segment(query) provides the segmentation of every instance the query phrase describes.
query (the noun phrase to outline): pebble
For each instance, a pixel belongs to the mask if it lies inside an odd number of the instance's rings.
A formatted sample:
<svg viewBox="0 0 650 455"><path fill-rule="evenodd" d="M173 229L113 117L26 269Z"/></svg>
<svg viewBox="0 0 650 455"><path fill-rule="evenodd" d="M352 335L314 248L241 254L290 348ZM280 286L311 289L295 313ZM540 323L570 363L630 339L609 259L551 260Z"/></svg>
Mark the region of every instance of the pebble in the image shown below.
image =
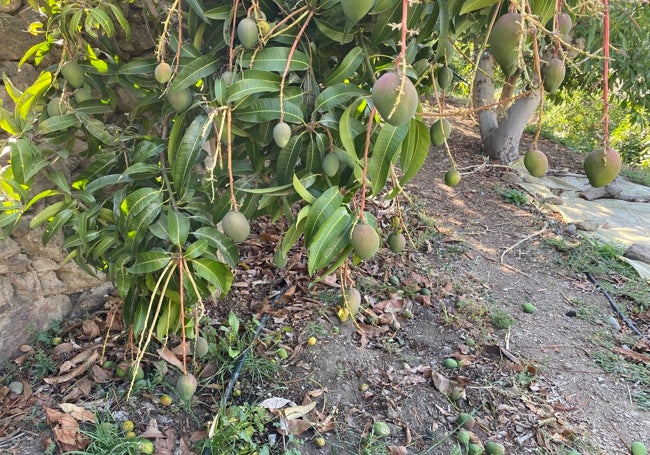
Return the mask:
<svg viewBox="0 0 650 455"><path fill-rule="evenodd" d="M8 386L9 390L13 393L17 395L21 395L23 393L24 387L23 383L19 381L12 381Z"/></svg>
<svg viewBox="0 0 650 455"><path fill-rule="evenodd" d="M618 323L617 319L612 316L610 316L609 318L608 316L607 322L611 325L613 329L617 331L617 332L621 330L620 324Z"/></svg>

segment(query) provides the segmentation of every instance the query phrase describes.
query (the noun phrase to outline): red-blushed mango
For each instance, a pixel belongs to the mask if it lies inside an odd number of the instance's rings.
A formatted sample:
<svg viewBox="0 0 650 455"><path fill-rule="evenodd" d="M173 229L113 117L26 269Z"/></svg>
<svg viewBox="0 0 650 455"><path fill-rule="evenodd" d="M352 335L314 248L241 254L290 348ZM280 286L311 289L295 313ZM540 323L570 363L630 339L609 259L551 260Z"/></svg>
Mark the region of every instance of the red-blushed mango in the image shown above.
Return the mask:
<svg viewBox="0 0 650 455"><path fill-rule="evenodd" d="M379 248L380 240L376 230L371 226L365 223L360 223L355 226L352 233L350 242L355 252L361 259L366 260L374 256Z"/></svg>
<svg viewBox="0 0 650 455"><path fill-rule="evenodd" d="M415 114L419 102L418 98L418 94L410 79L395 72L387 72L380 77L375 83L372 89L372 95L374 104L381 117L388 123L395 126L399 126L404 124L410 120Z"/></svg>
<svg viewBox="0 0 650 455"><path fill-rule="evenodd" d="M242 242L247 239L250 233L250 225L244 214L238 211L230 211L226 213L221 222L223 231L230 239L237 243Z"/></svg>
<svg viewBox="0 0 650 455"><path fill-rule="evenodd" d="M240 42L245 48L249 49L253 48L257 41L258 41L259 31L256 21L250 18L243 18L239 23L237 27L237 35Z"/></svg>
<svg viewBox="0 0 650 455"><path fill-rule="evenodd" d="M512 12L502 15L495 23L489 37L488 41L493 57L500 66L505 74L509 76L515 72L518 63L519 43L523 30L523 20L521 14Z"/></svg>
<svg viewBox="0 0 650 455"><path fill-rule="evenodd" d="M620 172L622 166L622 162L620 156L617 151L608 148L605 152L601 149L595 150L588 154L584 162L584 170L591 186L598 188L605 186L614 180Z"/></svg>
<svg viewBox="0 0 650 455"><path fill-rule="evenodd" d="M547 172L548 168L548 160L545 154L539 150L535 149L527 152L524 156L524 164L526 168L531 175L535 177L541 177Z"/></svg>
<svg viewBox="0 0 650 455"><path fill-rule="evenodd" d="M552 93L559 88L565 78L566 70L565 65L562 59L552 57L548 61L541 66L541 73L544 87L547 92Z"/></svg>
<svg viewBox="0 0 650 455"><path fill-rule="evenodd" d="M557 15L557 25L559 33L560 33L565 41L570 37L570 33L573 27L572 19L570 15L563 12Z"/></svg>
<svg viewBox="0 0 650 455"><path fill-rule="evenodd" d="M168 82L171 78L172 73L172 69L170 65L164 61L160 61L162 62L158 63L154 70L154 77L157 82L163 84Z"/></svg>
<svg viewBox="0 0 650 455"><path fill-rule="evenodd" d="M345 16L349 21L356 22L363 18L372 8L374 6L375 0L341 0L341 5L343 12Z"/></svg>

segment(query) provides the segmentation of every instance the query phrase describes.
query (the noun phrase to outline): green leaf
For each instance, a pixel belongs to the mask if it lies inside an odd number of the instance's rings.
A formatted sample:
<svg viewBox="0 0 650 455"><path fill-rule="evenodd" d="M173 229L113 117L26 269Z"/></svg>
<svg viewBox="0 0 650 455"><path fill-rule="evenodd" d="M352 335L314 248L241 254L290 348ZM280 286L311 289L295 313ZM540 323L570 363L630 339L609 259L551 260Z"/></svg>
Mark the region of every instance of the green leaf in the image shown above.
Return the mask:
<svg viewBox="0 0 650 455"><path fill-rule="evenodd" d="M55 216L58 212L62 210L69 205L69 202L63 201L59 201L52 204L48 205L42 210L32 218L29 225L30 229L34 229L47 221L51 218Z"/></svg>
<svg viewBox="0 0 650 455"><path fill-rule="evenodd" d="M356 157L358 156L355 148L351 117L351 113L356 110L356 103L352 103L351 105L346 108L342 114L340 119L339 130L340 139L343 146L347 153L352 156Z"/></svg>
<svg viewBox="0 0 650 455"><path fill-rule="evenodd" d="M44 231L42 237L42 241L44 245L45 245L51 240L53 236L57 234L76 212L75 210L69 209L64 209L57 213L47 226Z"/></svg>
<svg viewBox="0 0 650 455"><path fill-rule="evenodd" d="M49 189L42 191L30 199L28 203L25 205L24 210L25 211L29 210L30 207L37 202L47 197L56 196L61 194L61 193L55 190Z"/></svg>
<svg viewBox="0 0 650 455"><path fill-rule="evenodd" d="M288 144L280 151L276 165L276 178L279 184L291 184L295 170L296 165L299 157L303 151L304 143L304 132L296 136L291 137Z"/></svg>
<svg viewBox="0 0 650 455"><path fill-rule="evenodd" d="M303 183L295 173L293 176L293 187L303 200L310 204L312 204L316 201L316 197L311 194ZM316 181L311 179L307 182L311 182L310 186Z"/></svg>
<svg viewBox="0 0 650 455"><path fill-rule="evenodd" d="M22 138L18 138L13 142L9 142L10 158L13 175L16 181L20 184L24 184L28 183L30 170L37 151L29 140Z"/></svg>
<svg viewBox="0 0 650 455"><path fill-rule="evenodd" d="M168 265L171 260L170 254L162 251L150 251L137 254L135 258L134 264L126 269L130 274L144 274L153 272L161 269Z"/></svg>
<svg viewBox="0 0 650 455"><path fill-rule="evenodd" d="M370 178L372 183L372 194L376 195L383 190L390 172L391 166L396 159L402 142L407 134L409 127L409 123L396 127L388 124L384 124L375 142L370 160L369 167Z"/></svg>
<svg viewBox="0 0 650 455"><path fill-rule="evenodd" d="M230 267L235 268L238 262L238 251L237 247L230 238L215 228L207 226L203 226L192 233L198 239L206 239L211 247L216 249L221 255L223 259Z"/></svg>
<svg viewBox="0 0 650 455"><path fill-rule="evenodd" d="M342 27L337 27L326 21L316 18L314 20L318 29L326 36L336 42L344 44L353 41L355 34L353 33L346 33Z"/></svg>
<svg viewBox="0 0 650 455"><path fill-rule="evenodd" d="M83 124L88 133L101 142L109 146L114 146L118 144L118 139L111 135L106 129L106 124L100 120L90 117L85 116L83 120Z"/></svg>
<svg viewBox="0 0 650 455"><path fill-rule="evenodd" d="M152 75L157 65L157 61L153 58L139 58L131 60L127 63L120 66L119 69L119 74L126 75L139 75L143 74Z"/></svg>
<svg viewBox="0 0 650 455"><path fill-rule="evenodd" d="M190 260L195 259L199 257L205 253L210 245L208 239L203 238L194 242L187 247L184 252L183 255L186 260Z"/></svg>
<svg viewBox="0 0 650 455"><path fill-rule="evenodd" d="M262 71L270 71L280 73L284 73L286 65L290 52L290 48L286 47L266 47L255 56L252 68ZM304 71L310 68L310 62L307 55L300 51L296 50L293 54L289 69L291 71ZM241 63L245 66L251 64L245 60Z"/></svg>
<svg viewBox="0 0 650 455"><path fill-rule="evenodd" d="M191 261L192 267L198 276L204 279L217 288L223 293L227 293L232 285L233 279L233 275L230 269L224 264L213 259L207 258L201 258Z"/></svg>
<svg viewBox="0 0 650 455"><path fill-rule="evenodd" d="M308 273L313 276L314 271L322 268L330 263L349 243L349 232L352 226L352 217L344 207L338 207L327 219L323 225L318 230L308 249Z"/></svg>
<svg viewBox="0 0 650 455"><path fill-rule="evenodd" d="M335 84L344 82L344 81L355 73L363 61L365 55L363 49L357 45L348 52L339 65L327 78L325 82L325 86L331 86Z"/></svg>
<svg viewBox="0 0 650 455"><path fill-rule="evenodd" d="M241 100L252 95L257 95L261 93L275 92L279 92L280 88L280 82L275 80L246 78L248 79L239 79L230 85L227 90L227 95L226 103L232 103ZM271 75L275 73L267 73Z"/></svg>
<svg viewBox="0 0 650 455"><path fill-rule="evenodd" d="M207 54L196 59L190 63L182 67L171 83L169 90L171 92L177 92L194 85L201 79L210 75L218 71L220 67L219 61L213 56Z"/></svg>
<svg viewBox="0 0 650 455"><path fill-rule="evenodd" d="M400 157L402 175L400 179L400 185L403 186L413 178L425 162L429 152L431 140L429 130L424 123L413 118L410 122L408 133L402 144L402 151Z"/></svg>
<svg viewBox="0 0 650 455"><path fill-rule="evenodd" d="M187 216L174 210L169 210L167 214L168 230L170 242L179 247L181 247L187 240L190 228L190 221Z"/></svg>
<svg viewBox="0 0 650 455"><path fill-rule="evenodd" d="M493 6L493 5L497 4L501 0L467 0L469 1L464 1L461 9L460 14L466 14L470 12Z"/></svg>
<svg viewBox="0 0 650 455"><path fill-rule="evenodd" d="M452 57L446 55L447 49L448 49L447 42L449 35L449 27L450 21L447 0L437 0L439 8L438 24L439 24L438 44L435 56L438 61L447 59Z"/></svg>
<svg viewBox="0 0 650 455"><path fill-rule="evenodd" d="M366 91L354 85L350 84L341 83L328 87L322 91L316 99L314 110L316 112L322 112L327 111L337 106L346 104L349 100L359 98L368 94Z"/></svg>
<svg viewBox="0 0 650 455"><path fill-rule="evenodd" d="M320 227L341 205L343 201L343 198L338 187L333 186L327 189L312 205L306 220L305 231L305 243L309 245L315 233Z"/></svg>
<svg viewBox="0 0 650 455"><path fill-rule="evenodd" d="M251 123L261 123L279 119L280 117L280 107L279 98L261 98L251 102L249 101L236 109L233 113L234 118ZM304 115L300 108L296 105L290 102L285 99L283 104L284 112L284 120L288 123L302 123Z"/></svg>
<svg viewBox="0 0 650 455"><path fill-rule="evenodd" d="M191 187L190 181L193 177L196 178L194 169L203 146L210 134L212 123L209 117L205 115L198 115L192 122L186 131L174 155L170 155L173 159L170 164L173 181L173 186L178 195L179 199L183 198L187 191Z"/></svg>
<svg viewBox="0 0 650 455"><path fill-rule="evenodd" d="M76 116L72 114L67 114L65 115L61 115L50 117L43 121L39 123L39 133L45 135L55 132L67 130L68 128L75 127L79 127L79 122Z"/></svg>
<svg viewBox="0 0 650 455"><path fill-rule="evenodd" d="M106 12L98 8L90 8L86 10L89 17L87 17L85 24L85 29L92 36L97 37L98 35L94 29L98 28L102 30L106 36L111 37L115 36L115 28L112 21ZM93 28L92 32L88 31Z"/></svg>
<svg viewBox="0 0 650 455"><path fill-rule="evenodd" d="M108 7L111 11L116 20L124 32L126 41L131 40L131 30L130 25L128 21L117 4L110 2L105 2L104 5Z"/></svg>

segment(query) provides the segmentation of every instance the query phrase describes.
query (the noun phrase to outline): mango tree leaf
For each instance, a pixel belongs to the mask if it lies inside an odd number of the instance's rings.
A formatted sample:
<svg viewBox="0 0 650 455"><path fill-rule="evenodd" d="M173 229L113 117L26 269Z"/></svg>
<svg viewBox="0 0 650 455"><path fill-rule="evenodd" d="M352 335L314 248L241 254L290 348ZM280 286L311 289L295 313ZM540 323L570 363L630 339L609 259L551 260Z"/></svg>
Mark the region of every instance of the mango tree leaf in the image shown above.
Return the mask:
<svg viewBox="0 0 650 455"><path fill-rule="evenodd" d="M233 279L233 275L230 269L224 264L211 258L201 258L191 261L192 267L196 274L207 281L211 284L219 289L223 293L227 293L232 285Z"/></svg>
<svg viewBox="0 0 650 455"><path fill-rule="evenodd" d="M157 61L153 58L136 58L124 64L119 67L119 74L126 75L138 75L145 74L149 75L153 73L157 65Z"/></svg>
<svg viewBox="0 0 650 455"><path fill-rule="evenodd" d="M174 210L168 210L167 217L169 238L172 243L180 248L186 242L189 234L190 226L189 218L185 215Z"/></svg>
<svg viewBox="0 0 650 455"><path fill-rule="evenodd" d="M300 180L296 174L294 174L293 179L293 187L296 192L305 201L310 204L312 204L316 201L316 197L309 192L306 185ZM316 180L306 179L310 187Z"/></svg>
<svg viewBox="0 0 650 455"><path fill-rule="evenodd" d="M252 67L256 70L276 72L282 74L285 70L287 60L291 49L287 47L266 47L256 55ZM293 53L289 69L291 71L304 71L310 68L310 62L308 56L302 52L297 50ZM242 62L245 66L251 63L245 60Z"/></svg>
<svg viewBox="0 0 650 455"><path fill-rule="evenodd" d="M23 92L15 107L16 117L24 121L28 115L34 102L38 101L46 90L50 88L53 78L52 73L48 71L44 71L39 76L35 82Z"/></svg>
<svg viewBox="0 0 650 455"><path fill-rule="evenodd" d="M240 120L252 123L261 123L279 119L280 115L280 105L279 98L261 98L252 101L248 101L244 104L238 107L233 113L233 117ZM288 123L302 123L304 114L299 107L285 98L283 105L284 115L284 121Z"/></svg>
<svg viewBox="0 0 650 455"><path fill-rule="evenodd" d="M178 194L179 200L183 197L189 188L190 179L194 177L194 169L204 143L206 142L211 130L211 122L208 116L204 115L198 115L193 121L187 129L174 155L171 163L171 170L174 188Z"/></svg>
<svg viewBox="0 0 650 455"><path fill-rule="evenodd" d="M46 135L54 132L63 131L67 130L68 128L75 127L79 127L79 122L76 116L72 114L67 114L65 115L61 115L50 117L45 120L40 122L38 131L40 135L41 134Z"/></svg>
<svg viewBox="0 0 650 455"><path fill-rule="evenodd" d="M305 242L308 246L317 231L326 221L341 205L343 201L343 197L340 193L339 188L333 186L326 190L314 203L311 207L307 216L304 234L305 238Z"/></svg>
<svg viewBox="0 0 650 455"><path fill-rule="evenodd" d="M208 55L204 55L194 60L188 64L182 67L176 76L172 81L169 88L169 92L178 92L197 83L201 79L210 75L218 71L220 67L219 62L214 56Z"/></svg>
<svg viewBox="0 0 650 455"><path fill-rule="evenodd" d="M317 231L308 249L308 271L311 276L314 271L322 268L331 262L349 243L349 235L352 225L352 217L344 207L338 207L327 219L323 225Z"/></svg>
<svg viewBox="0 0 650 455"><path fill-rule="evenodd" d="M24 184L28 183L30 170L37 151L29 140L22 138L18 138L13 142L9 142L11 166L14 178L20 184Z"/></svg>
<svg viewBox="0 0 650 455"><path fill-rule="evenodd" d="M452 56L447 56L446 53L448 48L447 43L449 32L449 25L450 21L447 0L438 0L439 11L438 24L439 24L438 45L436 51L436 60L443 60Z"/></svg>
<svg viewBox="0 0 650 455"><path fill-rule="evenodd" d="M195 259L199 257L204 254L207 250L209 246L209 242L206 238L202 238L190 244L185 250L183 254L184 258L188 260Z"/></svg>
<svg viewBox="0 0 650 455"><path fill-rule="evenodd" d="M320 93L320 95L316 98L314 110L316 112L322 112L327 111L337 106L345 104L350 100L358 98L368 94L366 91L352 84L339 83L328 87Z"/></svg>
<svg viewBox="0 0 650 455"><path fill-rule="evenodd" d="M459 14L466 14L470 12L478 10L495 5L502 0L470 0L468 1L464 1L461 9Z"/></svg>
<svg viewBox="0 0 650 455"><path fill-rule="evenodd" d="M411 119L407 136L402 143L402 150L400 156L400 161L402 173L400 180L400 185L403 186L411 180L420 169L426 160L430 149L431 140L429 130L424 123L415 119Z"/></svg>
<svg viewBox="0 0 650 455"><path fill-rule="evenodd" d="M51 240L53 236L57 234L76 212L75 210L71 209L64 209L57 213L52 220L48 224L43 233L42 237L42 241L45 246L50 240Z"/></svg>
<svg viewBox="0 0 650 455"><path fill-rule="evenodd" d="M365 55L363 50L360 46L356 46L348 52L339 65L327 78L325 82L326 86L331 86L335 84L343 82L355 73L363 61Z"/></svg>
<svg viewBox="0 0 650 455"><path fill-rule="evenodd" d="M373 195L377 195L385 186L392 165L396 159L402 143L409 129L409 123L396 127L388 124L384 124L377 138L373 148L369 166L369 172L372 185Z"/></svg>
<svg viewBox="0 0 650 455"><path fill-rule="evenodd" d="M305 135L302 132L300 135L292 137L289 142L280 152L276 166L276 177L279 184L291 184L297 162L297 161L303 149L305 140L304 139Z"/></svg>
<svg viewBox="0 0 650 455"><path fill-rule="evenodd" d="M280 88L280 82L275 80L246 78L248 79L240 79L234 82L228 87L227 92L228 95L226 101L228 103L232 103L252 95L271 92L279 92Z"/></svg>
<svg viewBox="0 0 650 455"><path fill-rule="evenodd" d="M162 251L150 251L137 254L133 265L127 268L127 272L134 274L144 274L154 272L163 268L168 265L171 260L170 254Z"/></svg>
<svg viewBox="0 0 650 455"><path fill-rule="evenodd" d="M238 262L238 251L237 246L233 243L231 239L214 227L205 226L198 229L192 233L197 239L206 239L211 247L216 249L221 255L223 259L230 267L235 268Z"/></svg>
<svg viewBox="0 0 650 455"><path fill-rule="evenodd" d="M350 32L351 33L346 33L344 29L340 27L335 26L323 20L316 18L314 20L319 30L326 36L334 41L344 44L353 41L355 34Z"/></svg>

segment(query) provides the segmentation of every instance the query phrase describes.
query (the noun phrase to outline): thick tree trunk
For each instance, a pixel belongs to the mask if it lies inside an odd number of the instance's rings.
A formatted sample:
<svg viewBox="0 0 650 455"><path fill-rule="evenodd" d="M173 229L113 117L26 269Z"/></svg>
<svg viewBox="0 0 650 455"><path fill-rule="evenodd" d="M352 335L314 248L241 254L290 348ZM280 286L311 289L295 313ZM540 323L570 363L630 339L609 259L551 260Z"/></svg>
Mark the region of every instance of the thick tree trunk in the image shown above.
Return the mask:
<svg viewBox="0 0 650 455"><path fill-rule="evenodd" d="M484 52L479 61L478 71L474 83L473 100L474 108L479 110L478 116L480 135L487 154L490 158L505 164L512 162L519 157L519 143L525 127L531 117L539 105L541 98L538 90L530 90L515 100L505 112L503 118L499 119L494 95L495 89L493 80L495 60L490 53Z"/></svg>

